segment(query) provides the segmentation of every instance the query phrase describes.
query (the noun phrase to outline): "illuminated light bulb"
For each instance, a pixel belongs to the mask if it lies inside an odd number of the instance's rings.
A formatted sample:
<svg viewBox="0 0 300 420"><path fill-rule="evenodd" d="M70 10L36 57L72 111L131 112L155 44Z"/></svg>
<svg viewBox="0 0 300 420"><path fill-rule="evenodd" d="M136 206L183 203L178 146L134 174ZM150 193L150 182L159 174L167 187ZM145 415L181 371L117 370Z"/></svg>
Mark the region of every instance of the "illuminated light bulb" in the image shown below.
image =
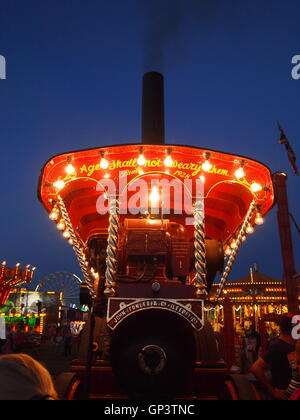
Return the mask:
<svg viewBox="0 0 300 420"><path fill-rule="evenodd" d="M164 161L164 165L167 167L172 167L173 163L173 158L172 160L171 154L172 150L171 149L167 149L166 152L167 155Z"/></svg>
<svg viewBox="0 0 300 420"><path fill-rule="evenodd" d="M100 168L105 170L109 167L109 163L105 158L105 154L102 150L100 153L101 157L100 166Z"/></svg>
<svg viewBox="0 0 300 420"><path fill-rule="evenodd" d="M6 261L3 261L2 264L2 266L5 266L7 264Z"/></svg>
<svg viewBox="0 0 300 420"><path fill-rule="evenodd" d="M101 159L100 164L100 168L104 170L105 170L109 167L109 163L104 157L102 158Z"/></svg>
<svg viewBox="0 0 300 420"><path fill-rule="evenodd" d="M160 199L160 195L157 187L155 185L152 189L151 193L149 197L152 204L154 204L158 203Z"/></svg>
<svg viewBox="0 0 300 420"><path fill-rule="evenodd" d="M142 149L140 153L140 154L137 160L138 165L140 166L144 166L145 165L147 161L143 154Z"/></svg>
<svg viewBox="0 0 300 420"><path fill-rule="evenodd" d="M19 267L20 265L20 263L18 263L17 262L16 267Z"/></svg>
<svg viewBox="0 0 300 420"><path fill-rule="evenodd" d="M208 159L203 163L202 168L202 170L205 172L209 172L212 168L213 166Z"/></svg>
<svg viewBox="0 0 300 420"><path fill-rule="evenodd" d="M225 251L225 255L228 256L230 256L232 252L232 251L229 246L228 246Z"/></svg>
<svg viewBox="0 0 300 420"><path fill-rule="evenodd" d="M142 168L139 168L138 171L139 175L143 175L144 173L144 172Z"/></svg>
<svg viewBox="0 0 300 420"><path fill-rule="evenodd" d="M57 224L57 229L63 231L65 228L65 222L63 220L59 220L61 221Z"/></svg>
<svg viewBox="0 0 300 420"><path fill-rule="evenodd" d="M235 172L235 177L238 179L244 178L245 176L244 165L245 167L245 161L243 160L235 160L235 163L239 163L240 166L239 167Z"/></svg>
<svg viewBox="0 0 300 420"><path fill-rule="evenodd" d="M105 180L106 179L110 178L111 175L107 173L104 175Z"/></svg>
<svg viewBox="0 0 300 420"><path fill-rule="evenodd" d="M54 221L58 220L59 216L59 214L55 212L52 212L49 216L49 218L53 221Z"/></svg>
<svg viewBox="0 0 300 420"><path fill-rule="evenodd" d="M33 267L32 270L33 272L36 271L36 267Z"/></svg>
<svg viewBox="0 0 300 420"><path fill-rule="evenodd" d="M256 216L255 222L257 225L261 225L264 224L264 219L260 213L258 212Z"/></svg>
<svg viewBox="0 0 300 420"><path fill-rule="evenodd" d="M140 166L144 166L147 162L146 158L144 156L144 151L143 147L140 147L139 149L139 153L140 153L138 158L137 161L138 165Z"/></svg>
<svg viewBox="0 0 300 420"><path fill-rule="evenodd" d="M165 158L164 163L164 165L168 167L171 167L173 164L173 160L171 156L169 155Z"/></svg>
<svg viewBox="0 0 300 420"><path fill-rule="evenodd" d="M253 183L252 183L250 187L252 192L255 193L262 191L263 187L259 184L255 182Z"/></svg>
<svg viewBox="0 0 300 420"><path fill-rule="evenodd" d="M254 233L254 229L252 225L249 224L246 229L247 234L253 234Z"/></svg>
<svg viewBox="0 0 300 420"><path fill-rule="evenodd" d="M49 215L49 218L53 221L59 220L58 219L60 215L58 209L54 209Z"/></svg>
<svg viewBox="0 0 300 420"><path fill-rule="evenodd" d="M242 242L245 242L247 238L246 236L242 236Z"/></svg>
<svg viewBox="0 0 300 420"><path fill-rule="evenodd" d="M76 171L73 165L72 164L68 164L65 170L67 174L68 175L72 175L76 173Z"/></svg>
<svg viewBox="0 0 300 420"><path fill-rule="evenodd" d="M245 176L245 172L242 166L236 170L235 173L235 177L238 179L244 178Z"/></svg>
<svg viewBox="0 0 300 420"><path fill-rule="evenodd" d="M232 249L236 249L237 248L237 244L235 240L230 244L230 246Z"/></svg>
<svg viewBox="0 0 300 420"><path fill-rule="evenodd" d="M63 237L67 239L70 239L71 235L69 231L65 231L63 234Z"/></svg>
<svg viewBox="0 0 300 420"><path fill-rule="evenodd" d="M72 246L74 243L72 239L69 239L68 243Z"/></svg>
<svg viewBox="0 0 300 420"><path fill-rule="evenodd" d="M65 186L65 182L63 180L59 180L57 181L53 184L55 188L59 189L57 190L62 190Z"/></svg>

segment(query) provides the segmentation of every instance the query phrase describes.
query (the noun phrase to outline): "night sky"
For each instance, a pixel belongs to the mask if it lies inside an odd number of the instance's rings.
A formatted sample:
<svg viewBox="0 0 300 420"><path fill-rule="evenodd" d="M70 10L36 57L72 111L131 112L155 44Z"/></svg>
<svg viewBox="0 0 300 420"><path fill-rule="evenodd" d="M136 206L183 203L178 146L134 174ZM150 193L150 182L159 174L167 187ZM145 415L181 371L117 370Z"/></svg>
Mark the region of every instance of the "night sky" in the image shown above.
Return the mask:
<svg viewBox="0 0 300 420"><path fill-rule="evenodd" d="M7 80L0 80L1 162L1 232L0 257L11 265L19 262L38 266L37 279L55 271L63 270L81 274L72 249L62 238L37 199L37 181L42 166L51 156L71 150L140 141L141 79L144 71L155 70L164 72L166 80L166 142L210 148L247 156L265 163L274 171L282 170L289 172L289 194L291 211L300 224L299 178L293 175L284 147L278 144L279 137L275 122L280 121L300 161L300 125L299 116L300 80L291 79L292 57L300 54L299 0L272 0L259 1L199 0L169 1L113 0L109 2L98 0L0 0L0 52L7 60ZM257 263L261 272L279 278L283 275L275 208L245 244L231 277L235 279L248 274L250 265ZM300 248L300 238L294 228L295 259L297 264Z"/></svg>

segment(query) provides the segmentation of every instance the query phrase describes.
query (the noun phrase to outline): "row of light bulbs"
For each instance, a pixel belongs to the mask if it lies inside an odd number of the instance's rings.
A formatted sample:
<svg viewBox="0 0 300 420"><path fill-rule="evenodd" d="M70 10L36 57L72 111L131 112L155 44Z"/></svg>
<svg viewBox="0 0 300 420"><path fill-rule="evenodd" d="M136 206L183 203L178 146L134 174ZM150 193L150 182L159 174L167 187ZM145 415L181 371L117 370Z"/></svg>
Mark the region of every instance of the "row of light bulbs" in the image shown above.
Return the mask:
<svg viewBox="0 0 300 420"><path fill-rule="evenodd" d="M244 168L246 164L244 160L236 160L235 163L239 165L238 169L234 172L235 178L239 180L243 179L246 175ZM209 172L213 168L213 164L211 162L211 153L204 153L204 157L205 161L202 165L202 170L205 172ZM139 152L139 156L137 162L140 167L139 173L142 174L143 170L140 168L146 165L147 161L144 155L144 151L143 147L140 147ZM76 174L76 170L72 163L72 157L69 156L67 159L67 165L65 169L67 175L72 176ZM167 168L171 168L173 164L172 149L168 148L166 151L166 158L165 156L164 164ZM100 161L100 169L107 170L109 166L109 162L105 157L105 151L100 151L101 160ZM250 186L250 188L253 193L257 193L263 190L263 188L258 182L253 182ZM52 185L59 190L64 189L65 183L63 180L59 179ZM107 174L106 177L110 177Z"/></svg>
<svg viewBox="0 0 300 420"><path fill-rule="evenodd" d="M64 221L61 217L61 215L59 210L55 205L52 211L49 216L49 218L53 221L57 222L57 229L63 232L62 236L69 241L67 242L72 246L74 245L74 241L72 240L70 232L66 229L66 225ZM98 273L95 272L93 268L91 269L91 273L95 279L99 277ZM88 263L85 259L85 265L88 266Z"/></svg>
<svg viewBox="0 0 300 420"><path fill-rule="evenodd" d="M6 266L7 262L5 261L4 262L3 260L2 265L3 270ZM18 270L21 264L22 263L18 263L15 265L16 269L17 270ZM25 266L26 270L27 272L30 268L30 265L29 264ZM32 267L31 270L33 273L36 269L36 267Z"/></svg>
<svg viewBox="0 0 300 420"><path fill-rule="evenodd" d="M74 244L69 231L67 230L66 225L64 221L61 217L61 214L57 206L54 206L50 214L49 215L50 220L56 222L56 226L58 230L62 232L62 236L66 239L67 239L70 245L72 245Z"/></svg>
<svg viewBox="0 0 300 420"><path fill-rule="evenodd" d="M49 216L49 218L53 221L57 223L57 226L56 224L58 230L63 232L62 235L65 239L67 239L69 244L72 246L74 245L74 241L72 240L70 232L67 230L66 225L64 221L61 217L60 211L59 210L57 206L55 205L52 210L52 211ZM99 275L92 267L91 269L91 274L95 279L99 279ZM84 255L85 264L86 266L90 265L86 259Z"/></svg>
<svg viewBox="0 0 300 420"><path fill-rule="evenodd" d="M237 243L236 239L233 239L231 243L227 245L227 246L225 250L225 256L229 256L233 253L231 252L237 248ZM246 234L247 235L249 235L253 234L255 229L254 228L251 224L249 224L246 229L246 233L242 238L242 242L245 242L247 238ZM256 225L260 225L264 224L264 219L259 210L256 212L255 223Z"/></svg>

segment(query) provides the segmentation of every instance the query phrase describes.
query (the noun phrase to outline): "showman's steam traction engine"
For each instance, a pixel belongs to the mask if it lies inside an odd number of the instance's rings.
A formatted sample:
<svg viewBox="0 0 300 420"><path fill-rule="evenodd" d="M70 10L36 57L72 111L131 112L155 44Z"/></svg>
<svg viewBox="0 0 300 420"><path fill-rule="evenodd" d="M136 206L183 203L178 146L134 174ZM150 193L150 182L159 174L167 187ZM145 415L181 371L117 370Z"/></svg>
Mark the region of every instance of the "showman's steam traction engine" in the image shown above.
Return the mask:
<svg viewBox="0 0 300 420"><path fill-rule="evenodd" d="M143 102L142 143L112 146L73 152L53 157L44 167L39 181L39 198L59 230L74 249L84 277L81 289L82 303L91 307L91 315L82 338L79 360L74 362L73 370L76 375L69 383L66 398L84 398L129 397L134 398L217 397L228 374L226 366L218 363L216 344L211 330L204 320L204 305L217 272L223 273L217 298L221 297L223 288L242 243L274 205L274 189L270 170L262 164L247 158L202 148L164 144L164 112L163 77L158 73L146 73L143 82Z"/></svg>

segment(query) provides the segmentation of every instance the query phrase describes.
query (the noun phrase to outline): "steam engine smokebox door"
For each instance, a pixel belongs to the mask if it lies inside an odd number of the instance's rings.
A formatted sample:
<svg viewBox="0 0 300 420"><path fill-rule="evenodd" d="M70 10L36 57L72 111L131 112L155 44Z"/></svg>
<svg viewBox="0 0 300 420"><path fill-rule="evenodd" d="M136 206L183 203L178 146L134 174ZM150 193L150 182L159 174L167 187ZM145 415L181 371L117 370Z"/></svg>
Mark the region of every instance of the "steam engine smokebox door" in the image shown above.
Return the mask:
<svg viewBox="0 0 300 420"><path fill-rule="evenodd" d="M170 398L185 393L194 371L196 359L196 347L194 330L184 319L173 313L157 309L138 312L124 320L113 333L111 349L111 359L113 370L125 392L132 398Z"/></svg>

